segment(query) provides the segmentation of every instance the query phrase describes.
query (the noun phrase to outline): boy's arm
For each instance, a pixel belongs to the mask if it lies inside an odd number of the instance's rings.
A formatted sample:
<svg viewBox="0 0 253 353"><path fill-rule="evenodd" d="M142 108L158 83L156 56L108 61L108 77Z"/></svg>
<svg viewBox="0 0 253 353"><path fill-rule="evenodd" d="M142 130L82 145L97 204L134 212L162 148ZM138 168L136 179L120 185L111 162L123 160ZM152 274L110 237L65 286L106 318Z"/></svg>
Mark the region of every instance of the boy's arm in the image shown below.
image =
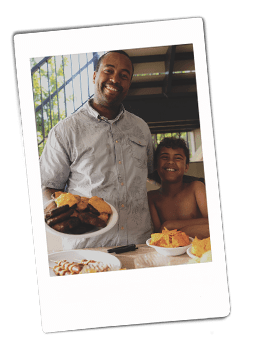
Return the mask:
<svg viewBox="0 0 253 353"><path fill-rule="evenodd" d="M161 226L161 222L156 208L155 205L153 195L154 197L154 193L153 191L149 191L148 194L148 200L150 213L154 228L154 232L159 232Z"/></svg>
<svg viewBox="0 0 253 353"><path fill-rule="evenodd" d="M197 237L198 239L202 240L202 239L210 237L209 228L209 226L207 222L206 224L198 225L195 224L195 225L183 227L179 230L183 232L184 232L189 236L193 238Z"/></svg>
<svg viewBox="0 0 253 353"><path fill-rule="evenodd" d="M206 218L196 218L194 219L188 219L176 220L172 220L166 221L161 225L160 230L161 232L165 227L169 230L175 230L173 229L181 230L182 228L187 226L202 225L208 224L208 219Z"/></svg>
<svg viewBox="0 0 253 353"><path fill-rule="evenodd" d="M164 222L160 228L159 233L160 231L161 233L165 226L168 230L172 230L176 229L186 233L189 236L194 238L195 236L200 239L202 239L206 238L210 236L209 232L209 228L208 219L206 218L199 218L199 219L177 220L173 220Z"/></svg>
<svg viewBox="0 0 253 353"><path fill-rule="evenodd" d="M195 194L196 202L201 213L203 218L207 218L208 216L207 203L205 186L202 182L196 181L194 183L194 190Z"/></svg>

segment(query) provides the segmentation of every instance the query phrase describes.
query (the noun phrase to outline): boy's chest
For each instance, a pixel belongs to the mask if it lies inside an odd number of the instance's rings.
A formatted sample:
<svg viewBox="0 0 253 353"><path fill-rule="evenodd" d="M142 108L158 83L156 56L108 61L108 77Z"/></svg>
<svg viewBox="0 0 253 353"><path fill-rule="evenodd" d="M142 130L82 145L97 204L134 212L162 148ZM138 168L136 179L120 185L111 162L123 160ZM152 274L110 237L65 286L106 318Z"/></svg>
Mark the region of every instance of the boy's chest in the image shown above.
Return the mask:
<svg viewBox="0 0 253 353"><path fill-rule="evenodd" d="M155 203L162 223L167 220L178 219L190 219L199 217L199 210L194 195L183 195L185 194L172 198L163 198Z"/></svg>

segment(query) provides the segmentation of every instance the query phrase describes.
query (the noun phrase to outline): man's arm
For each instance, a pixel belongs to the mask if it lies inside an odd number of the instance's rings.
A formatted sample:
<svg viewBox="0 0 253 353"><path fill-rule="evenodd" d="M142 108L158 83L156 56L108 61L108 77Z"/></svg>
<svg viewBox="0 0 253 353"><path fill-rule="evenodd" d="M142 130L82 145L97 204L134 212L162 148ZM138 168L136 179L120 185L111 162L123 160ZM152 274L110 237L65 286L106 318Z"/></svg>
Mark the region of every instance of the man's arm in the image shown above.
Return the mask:
<svg viewBox="0 0 253 353"><path fill-rule="evenodd" d="M69 156L70 152L63 143L65 140L61 137L65 132L60 130L58 125L58 131L55 127L50 130L47 141L40 158L41 183L42 187L43 199L43 203L51 200L51 196L53 192L59 191L63 191L66 185L70 172L70 161ZM61 124L60 129L63 128ZM58 132L56 134L56 129Z"/></svg>

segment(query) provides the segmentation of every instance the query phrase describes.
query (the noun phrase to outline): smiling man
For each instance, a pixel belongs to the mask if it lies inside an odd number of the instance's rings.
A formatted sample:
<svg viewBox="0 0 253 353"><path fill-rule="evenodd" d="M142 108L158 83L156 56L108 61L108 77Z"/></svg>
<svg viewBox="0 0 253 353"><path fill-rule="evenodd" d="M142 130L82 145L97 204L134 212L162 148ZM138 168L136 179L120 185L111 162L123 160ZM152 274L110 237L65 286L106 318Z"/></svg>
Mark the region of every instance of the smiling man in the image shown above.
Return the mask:
<svg viewBox="0 0 253 353"><path fill-rule="evenodd" d="M194 181L190 183L185 183L183 178L189 167L189 151L183 139L169 138L165 138L158 146L155 155L155 161L156 169L161 180L161 188L157 190L149 191L148 196L150 210L155 232L161 232L164 227L170 230L177 229L183 231L188 235L193 237L204 238L209 237L208 218L205 185L199 181Z"/></svg>
<svg viewBox="0 0 253 353"><path fill-rule="evenodd" d="M121 53L117 52L111 52L106 55L102 58L98 64L93 76L93 82L95 85L95 91L94 98L92 101L92 106L101 114L109 119L114 119L117 115L119 111L121 103L126 96L130 87L133 73L133 67L129 57Z"/></svg>
<svg viewBox="0 0 253 353"><path fill-rule="evenodd" d="M117 224L107 233L100 236L85 239L81 241L63 239L63 250L77 248L113 246L145 243L151 233L151 221L148 204L146 185L147 175L153 171L153 145L150 131L145 121L125 110L122 102L126 96L130 87L133 74L133 65L128 55L122 51L113 51L105 54L99 60L93 76L95 91L94 96L75 113L61 121L50 131L47 142L40 160L42 184L44 188L44 201L48 200L54 190L64 190L71 193L87 197L96 196L101 197L116 208L119 217Z"/></svg>

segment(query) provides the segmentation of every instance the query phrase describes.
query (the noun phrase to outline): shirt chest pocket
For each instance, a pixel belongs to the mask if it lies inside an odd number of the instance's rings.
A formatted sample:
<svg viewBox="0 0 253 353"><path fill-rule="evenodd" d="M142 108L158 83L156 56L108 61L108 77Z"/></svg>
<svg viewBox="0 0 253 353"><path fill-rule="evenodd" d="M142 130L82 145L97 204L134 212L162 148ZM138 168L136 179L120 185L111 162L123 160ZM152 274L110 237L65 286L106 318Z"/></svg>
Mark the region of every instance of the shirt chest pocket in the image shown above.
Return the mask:
<svg viewBox="0 0 253 353"><path fill-rule="evenodd" d="M134 137L130 137L129 139L128 137L128 144L131 156L136 167L143 169L147 168L147 145L145 140Z"/></svg>

